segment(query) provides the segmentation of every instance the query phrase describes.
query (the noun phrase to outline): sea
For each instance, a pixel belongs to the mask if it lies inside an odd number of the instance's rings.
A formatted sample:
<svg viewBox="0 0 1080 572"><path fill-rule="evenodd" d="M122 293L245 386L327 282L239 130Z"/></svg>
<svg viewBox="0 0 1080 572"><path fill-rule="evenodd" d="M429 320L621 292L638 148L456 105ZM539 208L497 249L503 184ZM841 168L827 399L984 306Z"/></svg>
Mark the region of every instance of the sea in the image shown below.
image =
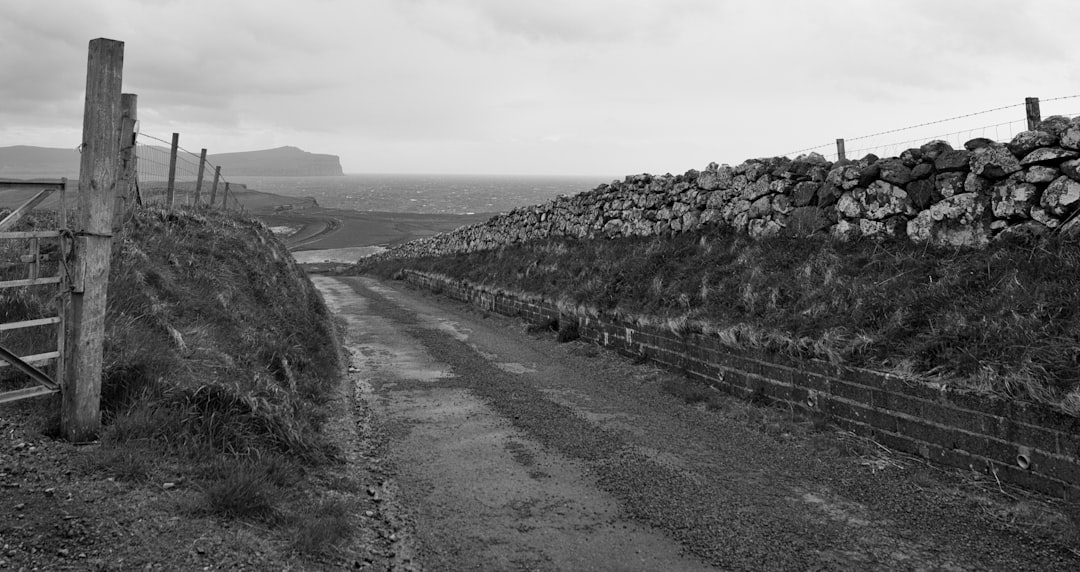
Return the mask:
<svg viewBox="0 0 1080 572"><path fill-rule="evenodd" d="M601 183L610 182L612 178L587 176L433 175L405 174L351 174L342 176L301 177L236 176L228 178L230 182L243 183L250 189L288 196L312 197L323 207L360 211L438 214L471 214L507 212L517 207L541 204L562 195L572 195L593 189ZM301 263L323 263L346 264L382 251L381 246L364 246L339 249L297 251L292 254Z"/></svg>
<svg viewBox="0 0 1080 572"><path fill-rule="evenodd" d="M350 174L342 176L298 177L234 176L229 181L246 184L248 188L288 196L313 197L323 207L363 211L444 214L466 214L506 212L517 207L540 204L564 194L571 195L590 190L602 183L610 183L613 177L583 176L567 176L395 174Z"/></svg>

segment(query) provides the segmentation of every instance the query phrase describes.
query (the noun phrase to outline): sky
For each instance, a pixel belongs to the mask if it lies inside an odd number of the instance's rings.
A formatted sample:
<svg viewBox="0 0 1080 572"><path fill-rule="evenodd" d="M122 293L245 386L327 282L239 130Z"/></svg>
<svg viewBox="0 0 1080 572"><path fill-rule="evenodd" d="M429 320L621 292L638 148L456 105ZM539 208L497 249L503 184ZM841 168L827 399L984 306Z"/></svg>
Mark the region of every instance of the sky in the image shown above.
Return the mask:
<svg viewBox="0 0 1080 572"><path fill-rule="evenodd" d="M125 42L124 93L137 93L141 133L167 140L177 131L183 148L221 153L293 145L312 152L339 155L346 173L414 173L622 175L703 169L711 162L737 164L749 158L787 154L817 146L822 154L835 153L835 138L845 137L849 153L897 154L896 145L946 134L955 145L979 135L1001 140L1024 129L1024 97L1041 97L1043 114L1079 114L1080 73L1071 22L1080 21L1080 3L1073 0L787 0L1 0L0 5L0 144L74 148L80 143L88 41L100 36ZM859 137L1001 107L1006 110L875 137Z"/></svg>

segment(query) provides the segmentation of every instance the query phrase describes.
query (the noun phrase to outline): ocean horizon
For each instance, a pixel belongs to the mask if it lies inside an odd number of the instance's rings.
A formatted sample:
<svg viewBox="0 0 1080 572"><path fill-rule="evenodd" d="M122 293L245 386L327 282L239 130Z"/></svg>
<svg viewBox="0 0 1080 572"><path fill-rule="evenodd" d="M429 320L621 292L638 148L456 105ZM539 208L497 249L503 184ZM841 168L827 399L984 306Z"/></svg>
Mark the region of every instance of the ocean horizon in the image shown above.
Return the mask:
<svg viewBox="0 0 1080 572"><path fill-rule="evenodd" d="M471 175L449 174L364 174L332 176L283 177L279 176L229 176L229 182L246 184L249 189L296 197L312 197L323 207L365 211L437 214L465 214L506 212L514 208L545 203L561 195L571 195L590 190L613 179L600 176L560 175Z"/></svg>

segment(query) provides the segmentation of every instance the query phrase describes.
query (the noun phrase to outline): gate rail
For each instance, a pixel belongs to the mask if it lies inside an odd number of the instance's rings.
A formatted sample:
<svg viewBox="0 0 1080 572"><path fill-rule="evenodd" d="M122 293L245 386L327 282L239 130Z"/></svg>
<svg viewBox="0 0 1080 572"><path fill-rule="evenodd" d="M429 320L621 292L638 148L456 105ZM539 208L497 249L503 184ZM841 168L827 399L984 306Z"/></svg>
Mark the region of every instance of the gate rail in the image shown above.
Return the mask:
<svg viewBox="0 0 1080 572"><path fill-rule="evenodd" d="M19 263L28 267L27 279L0 280L0 290L22 287L49 285L57 285L59 294L66 291L67 273L63 257L70 249L70 245L64 245L67 225L66 198L67 179L45 181L0 180L0 190L19 188L39 189L41 190L0 221L0 240L24 240L29 242L28 254L20 256ZM57 329L56 350L21 356L0 345L0 368L12 367L28 376L37 385L0 393L0 403L56 393L62 389L64 369L63 365L65 330L63 304L57 304L56 315L14 322L0 323L0 332L55 325ZM32 231L10 231L18 221L55 191L59 191L58 213L60 230ZM40 277L41 263L46 259L42 255L40 241L44 239L58 241L58 255L57 276ZM55 365L52 377L34 365L53 361Z"/></svg>

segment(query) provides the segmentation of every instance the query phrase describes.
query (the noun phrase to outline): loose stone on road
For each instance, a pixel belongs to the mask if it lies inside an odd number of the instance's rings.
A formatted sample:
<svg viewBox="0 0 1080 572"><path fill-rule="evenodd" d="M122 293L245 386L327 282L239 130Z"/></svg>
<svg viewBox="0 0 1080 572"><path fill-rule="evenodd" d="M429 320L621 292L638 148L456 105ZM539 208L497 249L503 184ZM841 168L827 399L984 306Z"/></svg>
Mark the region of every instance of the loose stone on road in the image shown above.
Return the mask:
<svg viewBox="0 0 1080 572"><path fill-rule="evenodd" d="M347 341L359 394L373 412L393 479L379 492L393 497L385 510L397 510L409 529L403 553L415 568L431 570L849 570L853 569L1036 570L1073 569L1079 562L1071 552L980 519L981 510L922 468L875 470L756 429L725 416L687 405L658 390L666 374L578 344L562 344L527 333L519 322L370 278L312 276L333 310L348 323Z"/></svg>

